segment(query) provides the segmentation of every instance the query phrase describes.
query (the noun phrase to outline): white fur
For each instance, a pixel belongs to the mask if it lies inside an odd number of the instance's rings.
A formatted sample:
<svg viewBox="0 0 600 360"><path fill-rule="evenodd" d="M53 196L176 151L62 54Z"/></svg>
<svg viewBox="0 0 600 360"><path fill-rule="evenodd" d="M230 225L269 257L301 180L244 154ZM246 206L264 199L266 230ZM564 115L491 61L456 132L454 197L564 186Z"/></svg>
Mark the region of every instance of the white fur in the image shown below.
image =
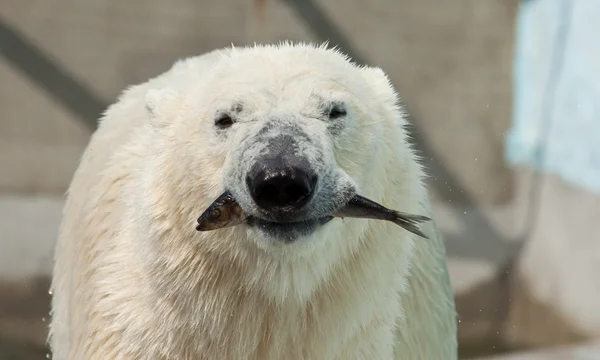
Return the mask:
<svg viewBox="0 0 600 360"><path fill-rule="evenodd" d="M421 239L389 222L355 219L335 219L310 236L289 244L273 241L245 225L202 233L194 231L196 217L228 186L242 188L235 174L246 164L239 145L255 136L258 124L272 118L299 124L313 141L302 145L305 152L321 162L322 172L331 175L340 184L353 184L361 194L388 207L418 214L430 214L427 192L422 182L423 171L407 141L404 118L389 80L380 69L355 66L335 50L303 44L224 49L177 62L169 72L127 90L102 118L70 186L57 248L53 285L53 315L50 341L55 359L359 359L450 360L457 359L456 322L452 292L445 263L443 242L433 223L422 225L430 240ZM314 93L322 97L349 102L350 110L342 129L333 134L315 110ZM228 133L214 131L214 115L240 101L245 105L239 120Z"/></svg>

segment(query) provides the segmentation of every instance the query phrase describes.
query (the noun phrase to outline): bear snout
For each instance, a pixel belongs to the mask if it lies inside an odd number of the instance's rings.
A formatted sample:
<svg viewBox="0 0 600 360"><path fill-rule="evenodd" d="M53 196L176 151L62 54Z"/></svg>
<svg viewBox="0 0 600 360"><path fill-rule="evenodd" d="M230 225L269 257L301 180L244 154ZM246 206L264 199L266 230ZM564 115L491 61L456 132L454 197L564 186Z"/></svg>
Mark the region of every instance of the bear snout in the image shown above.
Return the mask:
<svg viewBox="0 0 600 360"><path fill-rule="evenodd" d="M278 156L259 158L252 166L246 177L246 184L252 199L257 207L273 216L277 214L295 212L303 209L310 201L315 193L318 177L306 159L298 157L289 157Z"/></svg>

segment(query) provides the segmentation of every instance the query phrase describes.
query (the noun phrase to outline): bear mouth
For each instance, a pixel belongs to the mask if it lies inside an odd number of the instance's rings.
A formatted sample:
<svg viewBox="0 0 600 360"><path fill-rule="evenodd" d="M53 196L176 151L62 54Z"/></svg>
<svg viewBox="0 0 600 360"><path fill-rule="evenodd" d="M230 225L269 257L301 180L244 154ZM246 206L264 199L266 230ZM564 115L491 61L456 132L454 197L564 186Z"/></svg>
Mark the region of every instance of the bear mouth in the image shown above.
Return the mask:
<svg viewBox="0 0 600 360"><path fill-rule="evenodd" d="M253 216L250 216L247 220L247 225L258 229L270 237L277 239L286 243L290 243L295 241L302 236L307 236L315 232L320 227L333 220L334 216L327 216L299 221L279 222L272 221Z"/></svg>

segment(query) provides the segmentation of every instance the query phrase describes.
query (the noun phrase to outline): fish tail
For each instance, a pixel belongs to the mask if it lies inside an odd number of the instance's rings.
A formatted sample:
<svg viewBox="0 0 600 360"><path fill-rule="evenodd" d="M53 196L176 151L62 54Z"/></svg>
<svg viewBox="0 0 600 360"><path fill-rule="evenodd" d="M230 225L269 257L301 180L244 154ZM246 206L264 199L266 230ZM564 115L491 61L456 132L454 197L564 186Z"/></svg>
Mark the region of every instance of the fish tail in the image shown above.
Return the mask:
<svg viewBox="0 0 600 360"><path fill-rule="evenodd" d="M408 219L405 219L401 217L396 217L396 218L392 220L395 224L401 227L410 232L426 239L430 238L426 235L419 229L418 224L419 221L412 220ZM416 216L421 217L421 216L416 215ZM420 220L423 221L425 220Z"/></svg>
<svg viewBox="0 0 600 360"><path fill-rule="evenodd" d="M427 216L411 214L395 211L394 210L394 215L398 218L414 224L427 221L431 221L431 218L427 217Z"/></svg>

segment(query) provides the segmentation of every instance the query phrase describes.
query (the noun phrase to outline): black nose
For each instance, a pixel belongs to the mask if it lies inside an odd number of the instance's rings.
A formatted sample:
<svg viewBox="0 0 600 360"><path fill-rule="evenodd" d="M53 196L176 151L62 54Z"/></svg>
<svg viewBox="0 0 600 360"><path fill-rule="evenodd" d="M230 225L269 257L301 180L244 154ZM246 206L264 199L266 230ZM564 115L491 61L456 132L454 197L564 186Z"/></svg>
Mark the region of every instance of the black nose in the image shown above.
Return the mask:
<svg viewBox="0 0 600 360"><path fill-rule="evenodd" d="M286 164L280 161L268 161L255 164L246 179L246 182L251 195L257 206L265 210L281 210L288 209L297 210L303 207L309 202L313 195L317 180L317 176L311 171L309 167L296 164Z"/></svg>

